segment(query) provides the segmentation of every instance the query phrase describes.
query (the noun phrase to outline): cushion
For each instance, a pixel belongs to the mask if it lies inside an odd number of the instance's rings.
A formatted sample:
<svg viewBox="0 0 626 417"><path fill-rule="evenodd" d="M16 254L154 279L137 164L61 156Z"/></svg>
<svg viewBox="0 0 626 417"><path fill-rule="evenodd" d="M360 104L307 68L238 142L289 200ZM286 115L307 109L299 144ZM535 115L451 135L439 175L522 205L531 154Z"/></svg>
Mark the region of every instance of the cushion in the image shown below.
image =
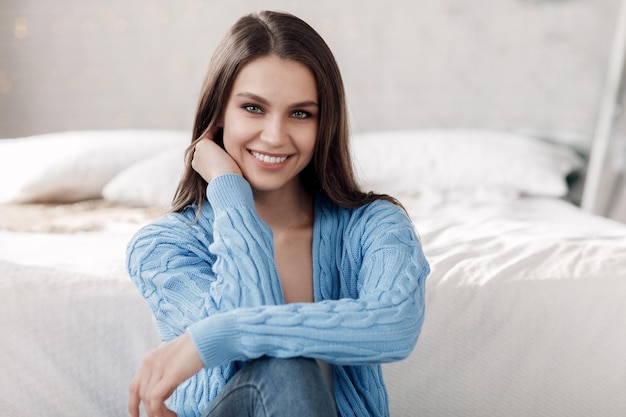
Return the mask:
<svg viewBox="0 0 626 417"><path fill-rule="evenodd" d="M181 177L184 171L184 153L187 146L178 146L161 152L151 157L136 163L116 175L103 189L103 196L106 200L127 205L142 207L158 207L169 208Z"/></svg>

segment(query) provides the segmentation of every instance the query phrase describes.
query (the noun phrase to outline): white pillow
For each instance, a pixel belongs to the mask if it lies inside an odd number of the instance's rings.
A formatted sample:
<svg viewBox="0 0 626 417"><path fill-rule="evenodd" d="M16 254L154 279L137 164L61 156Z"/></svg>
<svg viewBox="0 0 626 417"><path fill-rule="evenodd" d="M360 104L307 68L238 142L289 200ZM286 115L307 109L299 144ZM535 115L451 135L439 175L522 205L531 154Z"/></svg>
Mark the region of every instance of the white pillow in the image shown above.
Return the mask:
<svg viewBox="0 0 626 417"><path fill-rule="evenodd" d="M488 130L448 129L376 132L356 134L352 142L352 149L356 173L364 189L396 195L416 195L426 191L447 192L460 192L470 194L489 194L500 191L505 194L562 197L568 192L566 175L583 167L583 159L570 148L546 142L526 135Z"/></svg>
<svg viewBox="0 0 626 417"><path fill-rule="evenodd" d="M146 207L152 206L170 208L172 200L181 177L184 171L184 152L186 147L178 146L136 163L116 175L103 189L103 196L106 200L127 205Z"/></svg>
<svg viewBox="0 0 626 417"><path fill-rule="evenodd" d="M75 131L55 133L21 138L0 140L0 203L51 202L71 202L100 197L103 186L119 172L134 162L176 145L191 143L191 133L183 131L148 130L104 130L102 131Z"/></svg>
<svg viewBox="0 0 626 417"><path fill-rule="evenodd" d="M526 194L561 197L567 193L566 175L582 167L584 160L568 147L551 144L532 137L519 134L484 130L434 129L427 130L378 132L355 134L352 144L355 169L364 189L377 191L399 196L444 192L471 198L497 198ZM169 207L184 168L184 156L185 145L173 147L138 162L123 170L104 187L103 196L110 201L131 205Z"/></svg>

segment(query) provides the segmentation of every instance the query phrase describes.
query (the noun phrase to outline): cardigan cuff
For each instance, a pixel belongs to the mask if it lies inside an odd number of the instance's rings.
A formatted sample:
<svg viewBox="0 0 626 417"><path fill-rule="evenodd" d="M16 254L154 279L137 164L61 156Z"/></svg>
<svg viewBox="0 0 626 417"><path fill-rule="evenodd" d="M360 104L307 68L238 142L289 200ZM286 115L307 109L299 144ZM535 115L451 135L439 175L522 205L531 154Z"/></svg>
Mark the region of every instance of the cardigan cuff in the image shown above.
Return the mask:
<svg viewBox="0 0 626 417"><path fill-rule="evenodd" d="M235 347L239 342L239 333L231 319L229 319L229 314L223 313L211 316L197 322L188 327L187 331L196 347L201 358L205 368L213 368L230 362L239 359L235 352Z"/></svg>
<svg viewBox="0 0 626 417"><path fill-rule="evenodd" d="M216 177L207 185L206 192L207 198L211 206L216 210L225 209L241 205L254 208L254 202L252 190L249 184L241 175L229 173L230 174L222 174Z"/></svg>

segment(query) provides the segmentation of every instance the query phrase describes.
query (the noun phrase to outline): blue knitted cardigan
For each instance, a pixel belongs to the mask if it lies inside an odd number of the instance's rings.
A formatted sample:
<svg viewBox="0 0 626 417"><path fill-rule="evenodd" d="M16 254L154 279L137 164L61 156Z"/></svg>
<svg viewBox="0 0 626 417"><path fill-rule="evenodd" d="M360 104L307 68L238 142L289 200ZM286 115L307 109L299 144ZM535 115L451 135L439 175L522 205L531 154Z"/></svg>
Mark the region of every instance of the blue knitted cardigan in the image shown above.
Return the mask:
<svg viewBox="0 0 626 417"><path fill-rule="evenodd" d="M430 270L411 221L398 206L382 200L354 209L341 208L322 195L317 195L314 202L313 259L314 303L285 304L273 255L272 231L257 215L249 183L239 175L226 174L213 179L207 187L207 200L196 222L197 206L193 205L178 213L170 213L137 232L128 245L127 266L130 276L151 309L158 331L165 342L189 331L205 367L175 390L169 405L180 417L200 416L228 381L248 360L265 355L276 357L308 357L320 359L333 365L334 394L341 416L386 416L390 413L380 363L404 359L415 346L423 322L425 280Z"/></svg>

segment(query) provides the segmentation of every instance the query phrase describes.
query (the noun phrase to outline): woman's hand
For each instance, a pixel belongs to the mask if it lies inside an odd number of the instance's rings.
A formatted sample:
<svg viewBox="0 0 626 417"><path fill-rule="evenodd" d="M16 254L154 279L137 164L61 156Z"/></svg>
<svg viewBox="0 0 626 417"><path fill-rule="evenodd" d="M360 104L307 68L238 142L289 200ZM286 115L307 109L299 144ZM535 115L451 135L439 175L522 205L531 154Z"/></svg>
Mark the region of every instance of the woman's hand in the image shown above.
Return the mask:
<svg viewBox="0 0 626 417"><path fill-rule="evenodd" d="M195 146L192 163L192 168L200 174L208 184L214 178L221 174L230 173L234 173L242 175L240 168L232 157L222 148L213 141L212 138L203 138Z"/></svg>
<svg viewBox="0 0 626 417"><path fill-rule="evenodd" d="M165 402L171 395L176 387L202 369L203 363L189 334L186 333L148 353L145 357L130 386L128 408L130 416L139 417L139 403L143 402L145 411L149 417L173 417L177 415L166 407Z"/></svg>

